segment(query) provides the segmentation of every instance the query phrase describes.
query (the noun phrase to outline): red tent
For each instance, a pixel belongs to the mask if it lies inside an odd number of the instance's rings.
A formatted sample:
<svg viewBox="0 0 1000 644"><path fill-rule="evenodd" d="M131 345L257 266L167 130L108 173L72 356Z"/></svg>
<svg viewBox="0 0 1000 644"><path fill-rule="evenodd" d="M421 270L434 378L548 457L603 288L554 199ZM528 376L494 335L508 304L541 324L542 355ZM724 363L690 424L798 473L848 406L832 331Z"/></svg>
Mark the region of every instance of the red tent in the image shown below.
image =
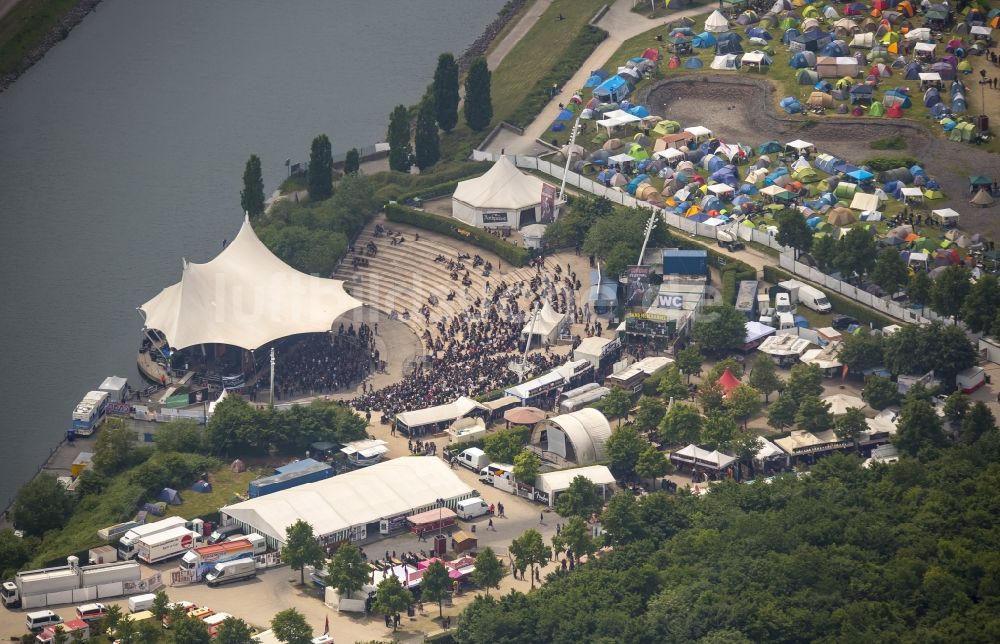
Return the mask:
<svg viewBox="0 0 1000 644"><path fill-rule="evenodd" d="M648 48L643 52L642 57L652 61L659 61L660 57L660 53L658 49L654 48Z"/></svg>
<svg viewBox="0 0 1000 644"><path fill-rule="evenodd" d="M901 118L903 115L903 111L899 103L894 103L886 112L887 117L892 118Z"/></svg>
<svg viewBox="0 0 1000 644"><path fill-rule="evenodd" d="M741 385L740 381L736 379L732 373L730 368L727 367L717 382L722 388L724 392L724 397L728 398L728 397L732 391Z"/></svg>

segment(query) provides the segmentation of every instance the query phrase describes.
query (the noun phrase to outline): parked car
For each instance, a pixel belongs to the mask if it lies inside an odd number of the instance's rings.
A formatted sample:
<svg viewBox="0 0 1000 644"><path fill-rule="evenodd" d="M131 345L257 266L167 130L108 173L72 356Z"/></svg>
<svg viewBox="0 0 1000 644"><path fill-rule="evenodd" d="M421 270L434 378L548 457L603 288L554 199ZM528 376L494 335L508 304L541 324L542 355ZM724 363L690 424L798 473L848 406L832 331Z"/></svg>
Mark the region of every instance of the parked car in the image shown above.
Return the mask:
<svg viewBox="0 0 1000 644"><path fill-rule="evenodd" d="M847 330L850 326L859 324L858 320L850 316L844 315L836 315L833 317L832 324L833 328L837 330Z"/></svg>

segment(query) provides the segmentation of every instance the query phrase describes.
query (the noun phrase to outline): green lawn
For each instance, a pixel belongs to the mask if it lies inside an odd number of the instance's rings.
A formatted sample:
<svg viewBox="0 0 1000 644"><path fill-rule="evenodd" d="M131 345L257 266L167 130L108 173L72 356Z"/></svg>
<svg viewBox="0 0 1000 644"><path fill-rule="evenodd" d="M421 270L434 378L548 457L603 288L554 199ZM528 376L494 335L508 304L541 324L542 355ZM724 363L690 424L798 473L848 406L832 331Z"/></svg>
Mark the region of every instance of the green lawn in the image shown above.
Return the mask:
<svg viewBox="0 0 1000 644"><path fill-rule="evenodd" d="M77 0L21 0L16 7L0 20L0 74L13 72L26 53L40 44L45 34L77 4Z"/></svg>
<svg viewBox="0 0 1000 644"><path fill-rule="evenodd" d="M169 506L166 516L181 516L188 519L213 513L222 507L237 501L237 495L246 496L249 482L257 478L271 474L272 470L249 469L241 473L233 473L227 464L209 474L213 490L206 494L196 492L190 489L181 491L183 503L177 506Z"/></svg>
<svg viewBox="0 0 1000 644"><path fill-rule="evenodd" d="M577 35L580 30L597 12L605 4L605 0L553 0L550 6L534 25L514 47L493 72L491 89L495 122L505 118L516 109L523 95L550 69L565 55L568 45ZM558 20L560 13L564 19Z"/></svg>

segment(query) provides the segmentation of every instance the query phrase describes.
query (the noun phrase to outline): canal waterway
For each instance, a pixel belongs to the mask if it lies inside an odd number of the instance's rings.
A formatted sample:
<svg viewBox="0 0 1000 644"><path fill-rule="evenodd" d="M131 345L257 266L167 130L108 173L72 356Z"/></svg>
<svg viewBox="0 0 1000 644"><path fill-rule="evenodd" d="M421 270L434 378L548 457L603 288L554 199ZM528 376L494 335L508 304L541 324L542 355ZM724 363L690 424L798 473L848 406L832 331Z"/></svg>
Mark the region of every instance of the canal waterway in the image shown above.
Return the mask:
<svg viewBox="0 0 1000 644"><path fill-rule="evenodd" d="M0 439L3 445L0 503L6 505L18 486L33 475L68 427L72 406L107 375L124 375L138 385L135 357L142 323L136 307L180 277L181 258L206 262L235 234L240 224L239 194L244 163L253 152L262 157L266 192L274 190L285 175L285 160L306 161L313 136L328 133L336 152L384 140L389 113L395 104L415 102L430 82L439 52L461 53L496 15L504 0L385 0L199 1L107 0L67 38L0 96L0 275L4 281L0 309Z"/></svg>

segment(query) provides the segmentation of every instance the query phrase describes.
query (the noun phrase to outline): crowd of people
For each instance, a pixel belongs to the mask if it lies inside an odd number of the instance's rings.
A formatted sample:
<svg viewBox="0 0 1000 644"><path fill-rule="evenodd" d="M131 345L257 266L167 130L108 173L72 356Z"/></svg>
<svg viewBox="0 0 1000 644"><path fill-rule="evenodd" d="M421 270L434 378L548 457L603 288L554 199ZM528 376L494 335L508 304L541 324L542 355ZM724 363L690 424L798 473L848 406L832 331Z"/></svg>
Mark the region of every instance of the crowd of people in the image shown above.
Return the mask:
<svg viewBox="0 0 1000 644"><path fill-rule="evenodd" d="M275 395L277 399L288 399L312 395L325 394L351 387L364 380L379 363L380 358L379 351L375 347L373 330L367 324L361 323L356 329L352 322L346 328L342 323L335 333L310 334L297 338L286 348L278 348L275 374ZM260 391L269 388L269 375L266 370L263 377L257 384Z"/></svg>
<svg viewBox="0 0 1000 644"><path fill-rule="evenodd" d="M524 347L521 333L530 310L541 307L546 300L560 313L569 313L572 320L583 319L583 310L576 307L577 293L582 285L573 272L560 266L547 267L543 258L534 262L535 274L530 281L509 283L503 279L493 288L487 281L486 294L470 299L465 309L455 316L435 316L435 307L429 303L420 310L428 326L421 338L427 353L426 360L398 383L376 390L367 391L350 402L357 409L383 411L383 423L390 423L397 413L448 403L463 395L473 396L516 383L520 376L509 368L512 362L519 362ZM540 351L529 354L527 378L551 370L565 359L545 344ZM455 272L464 260L472 259L473 267L491 268L490 263L477 256L460 255L456 261L438 257L444 271Z"/></svg>

